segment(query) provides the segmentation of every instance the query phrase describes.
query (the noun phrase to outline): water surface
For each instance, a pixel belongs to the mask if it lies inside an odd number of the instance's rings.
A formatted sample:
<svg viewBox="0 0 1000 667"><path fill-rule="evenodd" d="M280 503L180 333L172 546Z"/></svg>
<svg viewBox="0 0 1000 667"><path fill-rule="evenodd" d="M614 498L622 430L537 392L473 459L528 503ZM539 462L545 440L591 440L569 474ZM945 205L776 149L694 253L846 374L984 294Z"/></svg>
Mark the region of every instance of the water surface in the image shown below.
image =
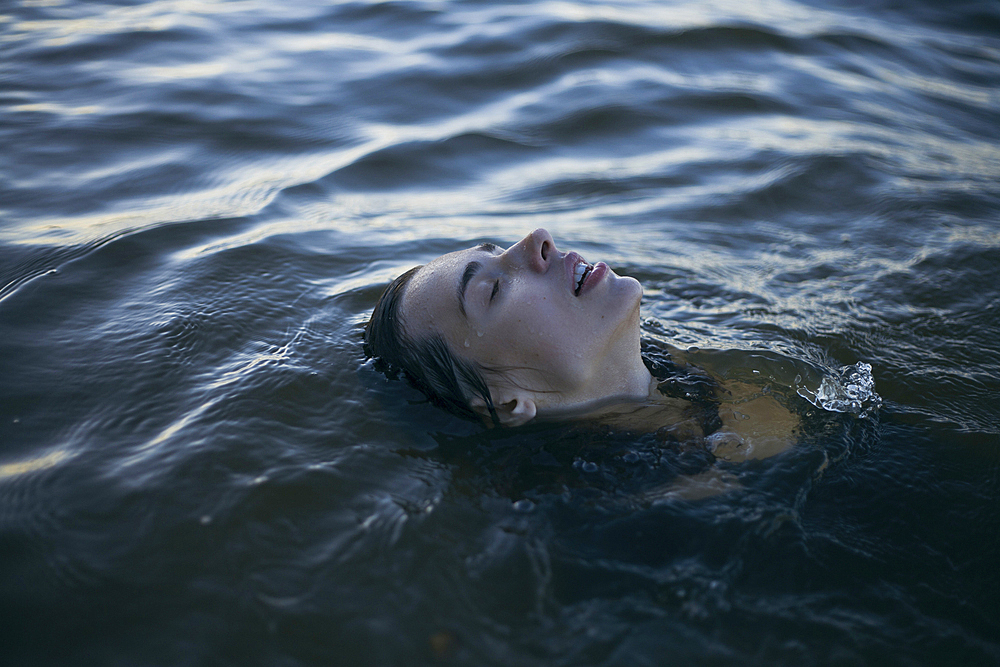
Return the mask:
<svg viewBox="0 0 1000 667"><path fill-rule="evenodd" d="M746 664L993 664L999 661L1000 431L1000 10L993 2L530 2L17 1L0 8L0 561L1 652L5 664L529 665ZM801 442L782 456L741 464L717 462L702 448L624 434L544 426L517 433L486 432L427 405L415 391L376 372L361 352L360 328L387 282L416 263L487 240L508 245L542 225L560 245L643 281L644 337L676 345L734 379L751 379L795 400L808 425ZM867 417L819 409L794 394L859 363L870 364L882 406ZM667 491L707 469L728 476L732 489L699 501Z"/></svg>

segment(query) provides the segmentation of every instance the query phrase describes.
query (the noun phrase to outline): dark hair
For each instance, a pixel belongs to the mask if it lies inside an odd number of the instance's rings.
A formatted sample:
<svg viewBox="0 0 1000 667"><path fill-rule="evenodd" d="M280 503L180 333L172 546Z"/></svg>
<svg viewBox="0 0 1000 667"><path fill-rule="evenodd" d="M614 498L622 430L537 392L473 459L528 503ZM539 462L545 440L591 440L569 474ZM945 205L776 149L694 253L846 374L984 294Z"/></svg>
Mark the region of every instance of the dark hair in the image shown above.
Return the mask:
<svg viewBox="0 0 1000 667"><path fill-rule="evenodd" d="M390 375L402 371L406 378L434 402L464 418L478 419L479 415L471 408L470 398L477 395L483 399L494 425L500 425L481 367L454 355L441 335L433 335L421 340L414 340L408 335L399 315L400 302L406 287L413 276L422 267L416 266L393 280L380 297L364 332L364 351L367 357L375 358L379 364L378 369Z"/></svg>

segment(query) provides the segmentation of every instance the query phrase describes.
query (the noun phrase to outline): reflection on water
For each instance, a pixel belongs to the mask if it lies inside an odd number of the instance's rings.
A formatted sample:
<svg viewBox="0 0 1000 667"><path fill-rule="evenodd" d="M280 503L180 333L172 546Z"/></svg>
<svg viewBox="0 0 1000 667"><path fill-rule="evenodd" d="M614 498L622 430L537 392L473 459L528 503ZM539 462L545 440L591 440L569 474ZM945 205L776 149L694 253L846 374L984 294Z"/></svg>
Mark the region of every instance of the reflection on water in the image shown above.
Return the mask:
<svg viewBox="0 0 1000 667"><path fill-rule="evenodd" d="M67 451L58 450L33 458L4 464L0 465L0 480L7 478L46 469L51 468L62 462L68 455Z"/></svg>
<svg viewBox="0 0 1000 667"><path fill-rule="evenodd" d="M988 663L1000 661L996 514L1000 307L998 9L989 2L864 7L786 1L689 3L209 2L82 3L10 2L1 9L4 74L0 102L0 603L4 656L12 663L570 664L703 663ZM510 244L540 225L559 243L643 282L643 335L722 377L786 401L803 420L800 440L781 455L741 463L718 461L703 441L609 428L541 424L516 432L484 431L435 409L405 383L384 378L361 356L360 329L384 285L408 267L483 241Z"/></svg>

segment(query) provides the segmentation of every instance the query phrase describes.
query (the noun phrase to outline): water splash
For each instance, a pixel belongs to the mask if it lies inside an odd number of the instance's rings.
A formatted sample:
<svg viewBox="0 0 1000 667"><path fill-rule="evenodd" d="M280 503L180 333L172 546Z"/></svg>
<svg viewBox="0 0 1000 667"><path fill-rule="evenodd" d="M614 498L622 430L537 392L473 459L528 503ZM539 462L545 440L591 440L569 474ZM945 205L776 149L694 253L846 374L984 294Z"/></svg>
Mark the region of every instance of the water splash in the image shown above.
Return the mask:
<svg viewBox="0 0 1000 667"><path fill-rule="evenodd" d="M830 375L824 376L818 389L814 392L804 386L797 387L797 393L817 407L834 412L849 413L861 418L869 417L879 409L883 399L877 394L871 365L864 362L857 362L856 364L842 367Z"/></svg>

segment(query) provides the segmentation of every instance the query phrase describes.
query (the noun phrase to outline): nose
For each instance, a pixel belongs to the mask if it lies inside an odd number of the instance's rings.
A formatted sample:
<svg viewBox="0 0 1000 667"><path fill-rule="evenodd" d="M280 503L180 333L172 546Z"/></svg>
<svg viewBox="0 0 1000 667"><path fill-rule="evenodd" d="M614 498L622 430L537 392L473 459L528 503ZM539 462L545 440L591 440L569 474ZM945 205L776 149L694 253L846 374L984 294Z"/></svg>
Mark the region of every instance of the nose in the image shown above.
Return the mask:
<svg viewBox="0 0 1000 667"><path fill-rule="evenodd" d="M543 228L539 228L528 234L511 249L530 269L543 273L548 270L551 261L558 252L551 234Z"/></svg>

